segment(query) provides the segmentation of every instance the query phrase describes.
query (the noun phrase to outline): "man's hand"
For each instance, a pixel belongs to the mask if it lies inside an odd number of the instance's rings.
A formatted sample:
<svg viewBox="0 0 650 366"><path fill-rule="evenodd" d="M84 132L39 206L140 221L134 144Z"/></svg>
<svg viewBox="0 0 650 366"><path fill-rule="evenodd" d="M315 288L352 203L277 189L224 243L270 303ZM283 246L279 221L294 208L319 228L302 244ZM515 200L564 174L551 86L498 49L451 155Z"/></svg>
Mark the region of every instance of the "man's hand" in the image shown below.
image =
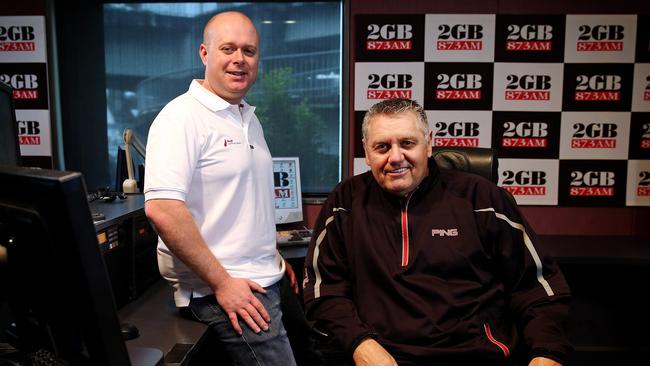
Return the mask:
<svg viewBox="0 0 650 366"><path fill-rule="evenodd" d="M293 290L293 291L296 295L299 294L299 289L297 280L295 274L292 267L289 263L288 261L284 260L286 271L287 276L289 277L291 286Z"/></svg>
<svg viewBox="0 0 650 366"><path fill-rule="evenodd" d="M262 293L266 292L263 287L251 280L230 277L221 282L215 293L217 301L226 313L235 331L240 335L243 333L238 321L239 316L255 333L259 333L261 329L268 330L268 323L271 319L267 311L259 300L254 296L252 291Z"/></svg>
<svg viewBox="0 0 650 366"><path fill-rule="evenodd" d="M356 366L397 366L395 359L377 342L373 339L368 338L361 342L354 351L353 358Z"/></svg>
<svg viewBox="0 0 650 366"><path fill-rule="evenodd" d="M551 359L550 359L543 357L534 357L529 364L529 366L561 366L563 365L559 363Z"/></svg>

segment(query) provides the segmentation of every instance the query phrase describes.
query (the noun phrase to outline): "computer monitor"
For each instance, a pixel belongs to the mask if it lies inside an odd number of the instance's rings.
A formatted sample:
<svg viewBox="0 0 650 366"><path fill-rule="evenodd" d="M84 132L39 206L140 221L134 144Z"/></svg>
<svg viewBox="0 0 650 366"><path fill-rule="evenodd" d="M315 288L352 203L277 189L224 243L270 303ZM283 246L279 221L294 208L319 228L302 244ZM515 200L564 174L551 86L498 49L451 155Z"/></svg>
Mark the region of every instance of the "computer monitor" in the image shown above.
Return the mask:
<svg viewBox="0 0 650 366"><path fill-rule="evenodd" d="M276 224L295 223L303 220L302 202L299 157L273 157L273 164L274 185L275 199L275 218Z"/></svg>
<svg viewBox="0 0 650 366"><path fill-rule="evenodd" d="M0 280L0 290L5 294L15 326L9 330L14 333L8 339L20 352L23 364L33 364L40 357L54 356L70 365L130 365L129 355L122 337L111 288L91 217L84 180L79 173L5 166L0 168L0 249L6 248L6 263L2 263L4 273L9 273Z"/></svg>
<svg viewBox="0 0 650 366"><path fill-rule="evenodd" d="M0 165L4 165L17 166L21 165L21 160L20 149L15 109L13 99L13 88L0 81Z"/></svg>

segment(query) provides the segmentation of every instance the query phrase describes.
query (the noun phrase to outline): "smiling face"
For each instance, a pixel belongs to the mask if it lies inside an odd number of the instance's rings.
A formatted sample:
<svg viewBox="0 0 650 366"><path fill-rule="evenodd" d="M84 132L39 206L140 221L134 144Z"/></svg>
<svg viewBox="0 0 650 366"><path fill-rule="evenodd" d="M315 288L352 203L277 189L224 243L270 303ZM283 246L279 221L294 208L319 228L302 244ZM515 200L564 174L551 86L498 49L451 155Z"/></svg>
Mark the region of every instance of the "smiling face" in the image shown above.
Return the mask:
<svg viewBox="0 0 650 366"><path fill-rule="evenodd" d="M406 196L417 188L422 181L428 174L428 159L431 155L431 131L426 136L419 127L415 113L411 111L406 111L398 114L377 114L369 121L367 133L364 143L366 162L370 168L375 179L385 191L401 196Z"/></svg>
<svg viewBox="0 0 650 366"><path fill-rule="evenodd" d="M206 26L204 33L204 42L200 47L200 56L205 68L205 78L203 82L203 86L231 104L239 104L246 93L254 83L257 76L259 60L259 38L256 30L250 19L243 14L235 12L225 12L217 15L210 20Z"/></svg>

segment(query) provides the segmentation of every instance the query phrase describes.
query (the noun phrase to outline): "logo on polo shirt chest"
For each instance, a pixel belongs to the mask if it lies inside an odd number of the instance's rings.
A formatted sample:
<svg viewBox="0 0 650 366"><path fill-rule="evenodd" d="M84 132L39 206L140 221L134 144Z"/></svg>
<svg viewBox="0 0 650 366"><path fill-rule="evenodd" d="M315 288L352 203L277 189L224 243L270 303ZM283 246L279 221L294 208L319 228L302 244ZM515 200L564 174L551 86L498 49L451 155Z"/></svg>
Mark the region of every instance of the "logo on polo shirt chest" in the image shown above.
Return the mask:
<svg viewBox="0 0 650 366"><path fill-rule="evenodd" d="M240 141L235 141L234 139L230 138L224 138L224 147L227 147L231 145L239 145L243 143Z"/></svg>

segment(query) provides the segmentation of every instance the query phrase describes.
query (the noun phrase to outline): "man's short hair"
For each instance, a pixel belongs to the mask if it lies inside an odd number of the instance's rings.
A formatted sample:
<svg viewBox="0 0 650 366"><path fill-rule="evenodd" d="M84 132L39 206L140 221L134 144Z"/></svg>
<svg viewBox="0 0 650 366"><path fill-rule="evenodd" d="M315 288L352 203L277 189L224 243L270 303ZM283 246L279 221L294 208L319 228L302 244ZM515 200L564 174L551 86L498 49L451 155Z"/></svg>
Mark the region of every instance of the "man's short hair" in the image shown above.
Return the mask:
<svg viewBox="0 0 650 366"><path fill-rule="evenodd" d="M422 107L414 100L399 98L394 99L387 99L373 105L365 114L362 124L362 132L363 140L366 141L370 120L378 115L394 115L403 113L408 111L412 112L416 115L417 125L423 133L425 137L429 134L429 127L426 115Z"/></svg>

